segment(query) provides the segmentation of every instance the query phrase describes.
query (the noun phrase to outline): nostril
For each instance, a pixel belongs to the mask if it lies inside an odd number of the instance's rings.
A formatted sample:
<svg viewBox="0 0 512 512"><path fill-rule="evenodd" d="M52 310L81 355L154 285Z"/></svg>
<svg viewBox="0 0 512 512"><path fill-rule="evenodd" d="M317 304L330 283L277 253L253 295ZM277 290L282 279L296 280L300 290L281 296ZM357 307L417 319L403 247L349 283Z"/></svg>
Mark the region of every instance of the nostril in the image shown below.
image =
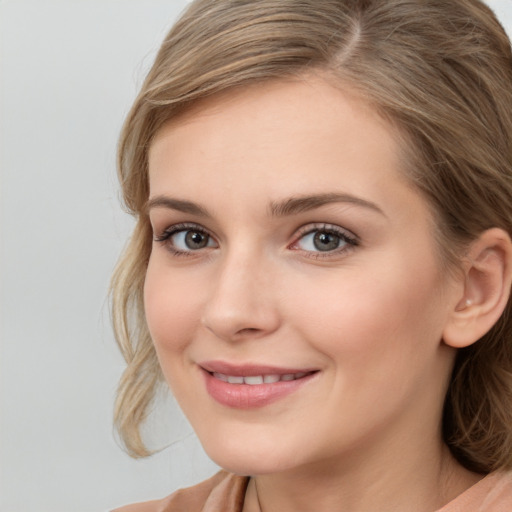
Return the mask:
<svg viewBox="0 0 512 512"><path fill-rule="evenodd" d="M236 333L239 334L248 334L255 333L259 331L259 329L255 328L243 328Z"/></svg>

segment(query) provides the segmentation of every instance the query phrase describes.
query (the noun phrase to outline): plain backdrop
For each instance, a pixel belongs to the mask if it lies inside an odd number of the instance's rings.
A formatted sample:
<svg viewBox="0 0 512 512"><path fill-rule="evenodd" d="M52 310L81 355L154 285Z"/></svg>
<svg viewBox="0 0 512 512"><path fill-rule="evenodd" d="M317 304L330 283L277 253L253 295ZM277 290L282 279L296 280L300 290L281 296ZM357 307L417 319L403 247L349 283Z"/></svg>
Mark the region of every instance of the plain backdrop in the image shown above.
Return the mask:
<svg viewBox="0 0 512 512"><path fill-rule="evenodd" d="M205 455L175 405L169 403L150 423L154 446L171 445L150 459L136 461L129 458L116 443L112 427L112 406L116 384L123 367L110 330L107 298L108 278L131 229L131 219L120 210L115 172L115 147L122 121L168 28L187 2L183 0L0 0L0 457L0 512L103 512L120 504L165 496L177 488L197 482L217 470ZM488 2L512 34L512 0L492 0Z"/></svg>

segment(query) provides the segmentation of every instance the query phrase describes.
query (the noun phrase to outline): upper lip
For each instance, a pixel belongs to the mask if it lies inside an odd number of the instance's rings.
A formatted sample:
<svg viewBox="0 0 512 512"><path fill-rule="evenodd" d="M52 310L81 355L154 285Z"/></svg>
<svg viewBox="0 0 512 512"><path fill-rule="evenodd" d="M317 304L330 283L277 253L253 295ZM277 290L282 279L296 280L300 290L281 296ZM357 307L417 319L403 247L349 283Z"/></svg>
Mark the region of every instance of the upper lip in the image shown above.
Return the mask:
<svg viewBox="0 0 512 512"><path fill-rule="evenodd" d="M245 364L235 364L222 361L206 361L204 362L198 363L201 368L211 373L218 373L231 376L247 376L270 375L283 375L301 373L308 373L318 370L315 368L309 368L281 367L270 365L253 364L249 363Z"/></svg>

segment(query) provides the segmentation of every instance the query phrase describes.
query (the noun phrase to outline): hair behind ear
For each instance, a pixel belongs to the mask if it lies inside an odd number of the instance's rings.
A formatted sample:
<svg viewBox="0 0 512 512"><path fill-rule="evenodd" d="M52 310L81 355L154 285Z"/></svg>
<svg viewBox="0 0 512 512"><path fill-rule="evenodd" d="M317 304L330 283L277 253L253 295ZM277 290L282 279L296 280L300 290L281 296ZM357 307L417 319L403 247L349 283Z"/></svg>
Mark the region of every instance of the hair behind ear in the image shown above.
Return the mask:
<svg viewBox="0 0 512 512"><path fill-rule="evenodd" d="M510 307L508 307L503 317L484 338L458 352L452 376L452 380L446 398L443 419L443 437L455 457L467 468L475 472L486 473L499 469L512 469L512 350L510 350L511 339L503 339L502 325L511 324Z"/></svg>
<svg viewBox="0 0 512 512"><path fill-rule="evenodd" d="M459 348L448 393L446 398L443 425L444 438L456 458L472 471L486 473L499 468L512 469L512 308L510 294L512 276L512 245L509 235L503 230L494 228L486 231L470 246L464 268L466 282L464 288L464 293L455 309L450 323L445 333L445 342L451 346Z"/></svg>

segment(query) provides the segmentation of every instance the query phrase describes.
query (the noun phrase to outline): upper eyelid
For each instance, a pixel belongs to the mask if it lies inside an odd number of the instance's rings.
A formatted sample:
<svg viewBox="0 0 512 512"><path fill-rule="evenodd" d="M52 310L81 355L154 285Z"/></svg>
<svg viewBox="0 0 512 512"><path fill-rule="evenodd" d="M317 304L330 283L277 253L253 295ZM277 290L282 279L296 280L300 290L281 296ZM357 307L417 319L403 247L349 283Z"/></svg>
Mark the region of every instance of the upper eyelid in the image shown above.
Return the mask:
<svg viewBox="0 0 512 512"><path fill-rule="evenodd" d="M182 222L178 223L172 224L162 229L157 229L153 228L153 236L161 236L167 234L173 234L177 232L191 230L195 229L200 232L207 234L215 238L211 231L206 228L200 224L191 222ZM161 235L157 235L158 232Z"/></svg>
<svg viewBox="0 0 512 512"><path fill-rule="evenodd" d="M297 229L294 236L295 240L301 237L316 231L322 231L320 230L331 231L341 234L354 239L358 241L360 240L359 236L352 231L348 229L338 225L332 223L320 222L315 222L306 224Z"/></svg>

